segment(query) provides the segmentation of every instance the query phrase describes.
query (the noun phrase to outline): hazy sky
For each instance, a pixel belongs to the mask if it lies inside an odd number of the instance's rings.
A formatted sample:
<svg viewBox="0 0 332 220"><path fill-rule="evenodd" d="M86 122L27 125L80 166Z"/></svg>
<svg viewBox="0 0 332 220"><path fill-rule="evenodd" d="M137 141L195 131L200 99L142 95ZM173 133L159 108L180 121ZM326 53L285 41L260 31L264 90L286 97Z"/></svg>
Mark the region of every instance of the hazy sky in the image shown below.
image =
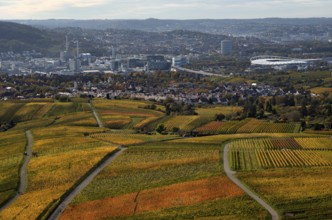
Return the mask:
<svg viewBox="0 0 332 220"><path fill-rule="evenodd" d="M332 0L203 0L121 0L0 0L0 19L38 19L61 18L86 19L143 19L148 18L171 19L191 19L210 18L214 19L233 18L254 18L277 17L332 17Z"/></svg>

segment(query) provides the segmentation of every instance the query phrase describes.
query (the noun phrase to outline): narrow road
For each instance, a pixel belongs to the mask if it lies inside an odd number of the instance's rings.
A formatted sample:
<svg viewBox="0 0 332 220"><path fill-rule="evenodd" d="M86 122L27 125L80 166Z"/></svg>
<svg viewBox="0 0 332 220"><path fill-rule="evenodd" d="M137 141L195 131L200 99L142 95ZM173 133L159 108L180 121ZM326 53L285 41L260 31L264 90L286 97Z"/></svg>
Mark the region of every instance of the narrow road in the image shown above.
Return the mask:
<svg viewBox="0 0 332 220"><path fill-rule="evenodd" d="M1 212L3 210L12 204L20 195L24 194L25 191L27 187L27 176L26 178L27 171L27 167L31 158L32 154L33 139L32 134L30 130L28 130L27 132L26 130L27 144L25 150L24 162L20 170L20 174L19 178L20 178L19 184L19 188L17 194L3 206L0 209Z"/></svg>
<svg viewBox="0 0 332 220"><path fill-rule="evenodd" d="M100 128L103 128L104 126L102 122L94 108L92 107L90 103L88 104L93 112L94 116L95 117Z"/></svg>
<svg viewBox="0 0 332 220"><path fill-rule="evenodd" d="M242 189L250 196L265 208L271 214L272 218L272 220L278 220L279 218L279 216L277 212L268 204L249 189L244 185L241 182L235 175L235 172L230 169L229 165L228 154L229 148L229 144L226 144L225 148L224 149L223 162L224 160L224 170L227 176L238 186Z"/></svg>
<svg viewBox="0 0 332 220"><path fill-rule="evenodd" d="M91 182L96 175L97 175L107 166L118 156L126 149L122 148L120 148L120 150L111 156L99 166L85 179L62 201L56 208L52 213L48 219L51 220L55 220L59 218L62 213L65 209L67 207L77 194L78 194Z"/></svg>

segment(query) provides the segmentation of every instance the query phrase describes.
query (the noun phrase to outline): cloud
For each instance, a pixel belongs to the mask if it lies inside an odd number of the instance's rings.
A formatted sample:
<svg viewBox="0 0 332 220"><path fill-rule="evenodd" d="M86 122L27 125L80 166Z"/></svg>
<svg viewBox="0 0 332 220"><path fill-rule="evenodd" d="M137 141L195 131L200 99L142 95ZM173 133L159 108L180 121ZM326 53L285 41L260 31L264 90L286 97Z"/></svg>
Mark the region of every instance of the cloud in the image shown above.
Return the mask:
<svg viewBox="0 0 332 220"><path fill-rule="evenodd" d="M328 0L204 0L122 0L23 0L0 0L0 18L5 19L66 18L85 19L100 18L119 19L148 18L152 17L164 19L166 18L175 19L214 18L246 18L269 17L332 17L332 1Z"/></svg>
<svg viewBox="0 0 332 220"><path fill-rule="evenodd" d="M38 17L38 13L45 13L58 10L62 10L63 8L70 7L80 8L96 6L104 4L107 0L92 0L94 1L88 0L46 0L42 1L38 0L14 0L8 1L0 1L0 8L1 14L9 17L16 18L27 18L27 16L34 17Z"/></svg>

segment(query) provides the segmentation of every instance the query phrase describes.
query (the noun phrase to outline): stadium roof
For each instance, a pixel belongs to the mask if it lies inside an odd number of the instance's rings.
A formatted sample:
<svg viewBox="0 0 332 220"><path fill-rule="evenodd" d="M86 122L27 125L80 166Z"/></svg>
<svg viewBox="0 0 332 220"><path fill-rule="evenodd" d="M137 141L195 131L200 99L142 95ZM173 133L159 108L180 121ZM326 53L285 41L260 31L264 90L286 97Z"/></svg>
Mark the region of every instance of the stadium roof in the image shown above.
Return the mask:
<svg viewBox="0 0 332 220"><path fill-rule="evenodd" d="M291 58L287 57L271 56L255 56L257 57L253 57L249 60L251 61L251 65L273 66L290 65L302 65L307 64L309 60L299 59Z"/></svg>

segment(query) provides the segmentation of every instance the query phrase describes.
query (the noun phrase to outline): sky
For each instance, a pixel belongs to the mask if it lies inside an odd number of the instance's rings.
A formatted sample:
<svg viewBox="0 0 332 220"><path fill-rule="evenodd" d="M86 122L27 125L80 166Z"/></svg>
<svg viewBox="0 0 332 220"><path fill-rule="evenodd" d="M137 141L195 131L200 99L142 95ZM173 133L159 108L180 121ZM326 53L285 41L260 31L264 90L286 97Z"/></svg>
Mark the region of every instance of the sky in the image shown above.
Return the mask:
<svg viewBox="0 0 332 220"><path fill-rule="evenodd" d="M122 0L0 0L0 20L21 19L117 19L145 19L149 18L168 19L235 19L276 17L291 18L318 17L332 17L332 0L203 0Z"/></svg>

